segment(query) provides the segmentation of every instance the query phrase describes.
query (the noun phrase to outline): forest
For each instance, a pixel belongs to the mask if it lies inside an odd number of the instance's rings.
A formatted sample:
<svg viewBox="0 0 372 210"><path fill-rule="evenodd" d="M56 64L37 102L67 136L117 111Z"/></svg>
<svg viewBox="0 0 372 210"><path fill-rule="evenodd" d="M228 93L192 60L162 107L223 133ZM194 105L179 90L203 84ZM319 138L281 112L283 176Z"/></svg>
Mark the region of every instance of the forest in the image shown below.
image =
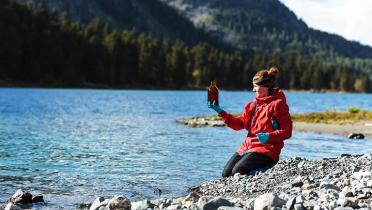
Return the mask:
<svg viewBox="0 0 372 210"><path fill-rule="evenodd" d="M60 17L56 13L46 11L43 7L32 8L28 5L23 5L7 0L0 0L0 7L0 80L5 84L19 84L29 86L133 88L182 89L203 88L209 85L211 80L216 80L220 87L228 89L251 89L251 80L256 71L274 66L278 67L280 71L278 86L285 89L298 90L329 90L355 92L371 92L372 88L369 68L372 64L371 60L363 59L335 57L334 59L312 59L307 56L302 56L302 52L295 49L285 53L280 51L268 52L261 49L257 49L246 51L223 51L206 42L201 42L192 46L186 45L183 41L160 38L148 32L142 32L135 28L128 30L118 30L97 18L92 19L88 24L82 24L77 21L71 21L67 12Z"/></svg>

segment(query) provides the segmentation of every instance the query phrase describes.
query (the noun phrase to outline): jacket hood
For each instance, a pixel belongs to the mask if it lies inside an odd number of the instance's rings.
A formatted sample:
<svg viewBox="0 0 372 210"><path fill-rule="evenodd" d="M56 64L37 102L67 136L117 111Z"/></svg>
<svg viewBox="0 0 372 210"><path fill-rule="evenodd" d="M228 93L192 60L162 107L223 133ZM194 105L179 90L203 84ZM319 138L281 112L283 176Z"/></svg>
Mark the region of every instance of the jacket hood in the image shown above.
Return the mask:
<svg viewBox="0 0 372 210"><path fill-rule="evenodd" d="M278 88L274 88L273 92L272 94L261 98L255 97L255 99L259 104L266 103L270 102L274 100L281 99L286 103L286 98L283 92L283 91Z"/></svg>

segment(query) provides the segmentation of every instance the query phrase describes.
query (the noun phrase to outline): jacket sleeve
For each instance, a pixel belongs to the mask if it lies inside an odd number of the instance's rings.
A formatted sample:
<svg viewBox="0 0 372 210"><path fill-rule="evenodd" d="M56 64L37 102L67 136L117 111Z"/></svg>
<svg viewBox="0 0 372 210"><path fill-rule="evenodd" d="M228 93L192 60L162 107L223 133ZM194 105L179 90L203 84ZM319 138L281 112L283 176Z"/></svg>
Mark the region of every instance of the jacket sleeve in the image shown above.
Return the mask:
<svg viewBox="0 0 372 210"><path fill-rule="evenodd" d="M238 117L236 117L224 111L219 114L220 118L221 116L223 120L226 125L234 130L241 130L246 128L246 122L248 119L248 113L249 107L251 103L248 103L245 107L242 115Z"/></svg>
<svg viewBox="0 0 372 210"><path fill-rule="evenodd" d="M275 130L274 131L269 133L269 138L268 142L271 143L278 143L290 138L292 134L292 122L291 117L289 113L289 108L287 104L282 100L280 100L274 108L274 112L275 112L274 116L277 121L279 125L279 129Z"/></svg>

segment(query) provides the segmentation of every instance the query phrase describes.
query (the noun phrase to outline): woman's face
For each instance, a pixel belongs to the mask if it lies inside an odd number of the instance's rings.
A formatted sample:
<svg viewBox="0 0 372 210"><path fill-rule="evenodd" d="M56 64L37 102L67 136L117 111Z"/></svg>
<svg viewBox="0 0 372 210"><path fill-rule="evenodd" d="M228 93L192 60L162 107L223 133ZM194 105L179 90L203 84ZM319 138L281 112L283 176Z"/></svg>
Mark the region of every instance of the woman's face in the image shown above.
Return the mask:
<svg viewBox="0 0 372 210"><path fill-rule="evenodd" d="M258 86L260 85L253 84L253 90L256 94L256 95L257 98L261 98L267 96L268 94L268 88L263 86Z"/></svg>

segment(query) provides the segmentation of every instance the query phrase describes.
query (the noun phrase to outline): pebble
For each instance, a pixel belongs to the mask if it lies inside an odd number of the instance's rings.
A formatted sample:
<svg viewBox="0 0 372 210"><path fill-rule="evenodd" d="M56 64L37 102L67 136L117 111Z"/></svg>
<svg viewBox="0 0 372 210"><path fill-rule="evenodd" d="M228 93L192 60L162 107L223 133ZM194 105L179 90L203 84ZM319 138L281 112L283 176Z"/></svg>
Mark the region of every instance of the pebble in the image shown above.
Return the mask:
<svg viewBox="0 0 372 210"><path fill-rule="evenodd" d="M333 209L337 210L372 209L372 159L370 154L352 156L344 154L342 157L319 160L308 160L297 157L281 160L271 169L253 176L242 175L238 174L230 177L212 180L200 184L189 189L189 193L187 196L172 198L162 198L132 202L128 198L119 195L109 199L99 197L89 206L91 210L99 210L103 209L116 210L122 209L127 210L146 210L150 209L163 210L191 209L200 210L259 210L263 209L278 210L312 210ZM21 202L30 201L30 196L24 190L19 190L6 203L0 206L0 210L21 209ZM41 197L35 197L30 202L43 201ZM81 205L83 209L89 209Z"/></svg>

